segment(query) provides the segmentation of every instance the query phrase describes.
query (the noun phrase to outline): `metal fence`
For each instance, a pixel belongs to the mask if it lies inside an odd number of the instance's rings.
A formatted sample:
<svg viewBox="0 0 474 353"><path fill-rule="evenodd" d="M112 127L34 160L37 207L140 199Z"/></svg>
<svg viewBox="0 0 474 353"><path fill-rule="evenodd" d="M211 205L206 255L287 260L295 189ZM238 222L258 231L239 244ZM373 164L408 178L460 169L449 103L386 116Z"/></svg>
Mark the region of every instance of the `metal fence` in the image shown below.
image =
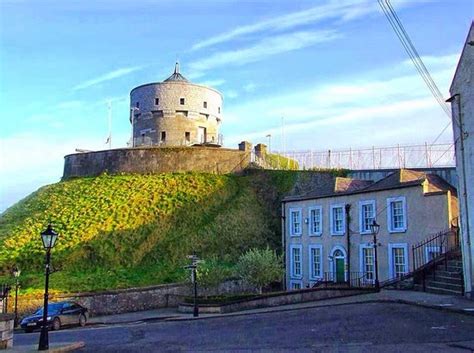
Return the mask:
<svg viewBox="0 0 474 353"><path fill-rule="evenodd" d="M315 283L314 287L321 287L325 288L334 287L342 287L367 288L374 287L375 284L374 279L374 273L370 272L347 272L342 273L330 272L324 272L322 278Z"/></svg>
<svg viewBox="0 0 474 353"><path fill-rule="evenodd" d="M297 161L299 165L299 169L323 168L334 168L355 170L360 169L423 168L438 167L455 166L454 144L439 144L431 145L426 143L423 145L399 145L388 147L376 147L356 149L317 151L306 150L304 151L297 151L275 152Z"/></svg>

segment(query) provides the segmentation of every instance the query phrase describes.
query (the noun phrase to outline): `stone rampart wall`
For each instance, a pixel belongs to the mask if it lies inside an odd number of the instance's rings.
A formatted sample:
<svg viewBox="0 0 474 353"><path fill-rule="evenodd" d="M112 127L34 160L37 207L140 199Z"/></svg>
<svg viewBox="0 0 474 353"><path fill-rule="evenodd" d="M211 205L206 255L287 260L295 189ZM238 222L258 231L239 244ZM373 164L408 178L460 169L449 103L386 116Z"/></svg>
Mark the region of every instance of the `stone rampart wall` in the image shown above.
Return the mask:
<svg viewBox="0 0 474 353"><path fill-rule="evenodd" d="M250 162L250 152L224 148L202 147L174 147L170 148L164 147L142 147L140 148L126 148L74 154L65 156L65 161L63 178L96 176L106 172L110 174L128 173L149 174L158 173L194 171L220 174L235 173L241 172Z"/></svg>

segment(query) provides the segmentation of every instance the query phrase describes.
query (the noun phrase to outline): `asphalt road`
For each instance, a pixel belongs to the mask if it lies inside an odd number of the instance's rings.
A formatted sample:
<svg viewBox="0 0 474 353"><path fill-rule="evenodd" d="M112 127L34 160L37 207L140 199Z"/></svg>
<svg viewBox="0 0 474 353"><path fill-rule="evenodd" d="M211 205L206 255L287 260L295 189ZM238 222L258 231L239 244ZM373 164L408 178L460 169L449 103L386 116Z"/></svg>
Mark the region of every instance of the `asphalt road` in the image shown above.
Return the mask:
<svg viewBox="0 0 474 353"><path fill-rule="evenodd" d="M401 304L368 303L316 308L240 316L222 317L188 321L176 321L144 322L115 326L72 329L50 333L50 342L61 342L84 341L87 346L80 352L284 352L472 352L474 347L474 316L470 316ZM15 345L33 344L38 341L39 334L15 334Z"/></svg>

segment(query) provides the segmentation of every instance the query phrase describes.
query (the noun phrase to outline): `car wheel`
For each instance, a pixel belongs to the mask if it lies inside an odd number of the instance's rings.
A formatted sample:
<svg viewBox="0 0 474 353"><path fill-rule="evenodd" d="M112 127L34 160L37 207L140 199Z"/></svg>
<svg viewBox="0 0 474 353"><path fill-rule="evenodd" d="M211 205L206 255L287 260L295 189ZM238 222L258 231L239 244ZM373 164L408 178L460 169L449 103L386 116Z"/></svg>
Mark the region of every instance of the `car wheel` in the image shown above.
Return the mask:
<svg viewBox="0 0 474 353"><path fill-rule="evenodd" d="M33 329L29 328L28 329L24 329L24 332L27 333L32 333L33 331Z"/></svg>
<svg viewBox="0 0 474 353"><path fill-rule="evenodd" d="M52 326L52 330L56 331L59 330L60 330L61 326L61 322L59 318L55 318L53 321Z"/></svg>
<svg viewBox="0 0 474 353"><path fill-rule="evenodd" d="M79 317L79 324L81 327L85 327L86 325L87 320L84 314L81 314Z"/></svg>

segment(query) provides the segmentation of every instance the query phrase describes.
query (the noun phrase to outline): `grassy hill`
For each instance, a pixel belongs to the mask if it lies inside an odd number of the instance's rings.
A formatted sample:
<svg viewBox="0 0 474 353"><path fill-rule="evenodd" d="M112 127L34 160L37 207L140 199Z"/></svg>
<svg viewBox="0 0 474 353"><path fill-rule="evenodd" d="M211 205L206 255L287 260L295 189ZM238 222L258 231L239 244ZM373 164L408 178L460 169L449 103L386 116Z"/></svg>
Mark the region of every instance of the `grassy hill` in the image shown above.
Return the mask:
<svg viewBox="0 0 474 353"><path fill-rule="evenodd" d="M241 253L252 247L263 247L267 245L278 249L280 242L280 224L278 207L281 196L292 188L296 178L295 172L275 171L267 171L245 176L186 173L151 175L124 175L74 179L45 186L5 211L0 217L0 276L0 282L5 281L11 268L16 264L22 271L22 289L32 292L43 288L43 270L44 252L39 234L51 220L60 237L52 255L54 272L51 278L51 286L54 291L67 292L88 291L165 283L182 280L186 275L182 267L186 262L186 255L194 250L203 258L216 258L224 267L233 264Z"/></svg>

